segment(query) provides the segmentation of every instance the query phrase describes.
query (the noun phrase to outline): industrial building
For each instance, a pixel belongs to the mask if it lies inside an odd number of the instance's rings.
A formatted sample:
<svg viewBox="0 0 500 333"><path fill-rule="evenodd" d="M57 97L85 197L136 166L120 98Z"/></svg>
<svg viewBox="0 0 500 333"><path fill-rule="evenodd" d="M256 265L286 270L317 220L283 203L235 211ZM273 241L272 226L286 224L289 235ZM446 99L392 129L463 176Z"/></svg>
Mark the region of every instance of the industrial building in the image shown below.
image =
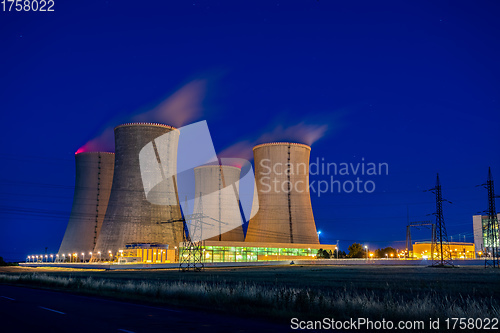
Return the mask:
<svg viewBox="0 0 500 333"><path fill-rule="evenodd" d="M151 163L151 169L158 169L162 175L175 175L177 152L177 147L179 134L178 130L168 125L144 123L134 123L117 126L114 131L115 137L115 155L114 172L111 192L107 210L99 236L91 258L95 261L99 260L98 253L110 254L114 257L120 250L124 250L127 244L164 244L172 248L179 245L183 238L183 228L181 223L162 224L162 222L181 218L181 214L174 176L168 178L156 186L149 186L143 183L143 178L141 172L141 163ZM146 187L151 188L151 194L156 197L161 196L165 198L169 205L154 204L149 201L145 192ZM148 144L155 148L153 158L140 161L139 156L141 150ZM163 136L170 132L174 135ZM157 140L162 137L162 141Z"/></svg>
<svg viewBox="0 0 500 333"><path fill-rule="evenodd" d="M137 243L135 244L127 244L123 250L119 250L117 255L117 259L118 263L145 263L149 264L162 263L167 263L176 262L178 258L178 248L169 249L167 245L161 244L150 243L144 244Z"/></svg>
<svg viewBox="0 0 500 333"><path fill-rule="evenodd" d="M75 154L76 175L75 180L75 186L73 204L71 213L63 239L58 252L62 254L73 253L87 253L93 251L102 226L103 220L106 213L112 185L115 157L113 153L99 152L85 152Z"/></svg>
<svg viewBox="0 0 500 333"><path fill-rule="evenodd" d="M473 218L474 242L476 250L484 253L486 249L490 248L493 246L487 243L487 230L489 215L474 215ZM494 246L498 248L500 245L498 240L500 237L497 238L497 244ZM500 220L500 212L497 216L498 220ZM498 235L499 230L496 230Z"/></svg>
<svg viewBox="0 0 500 333"><path fill-rule="evenodd" d="M454 242L450 242L443 244L443 251L449 252L451 256L451 259L475 259L476 255L474 243ZM415 242L413 245L413 251L409 256L415 259L432 259L432 242ZM434 258L438 258L438 249L434 249Z"/></svg>
<svg viewBox="0 0 500 333"><path fill-rule="evenodd" d="M285 142L277 142L258 145L253 148L256 180L256 189L258 200L258 210L249 223L245 240L249 242L282 243L319 244L319 240L313 214L309 190L309 162L311 149L308 145Z"/></svg>
<svg viewBox="0 0 500 333"><path fill-rule="evenodd" d="M304 244L263 243L216 241L204 241L202 247L203 256L202 261L207 263L214 262L246 262L269 261L287 260L304 259L314 259L319 249L330 251L333 253L336 249L336 245ZM124 250L120 250L117 258L119 263L134 263L138 262L149 263L169 263L178 261L179 248L169 249L157 244L134 244L127 246ZM186 244L181 243L180 245L181 249Z"/></svg>
<svg viewBox="0 0 500 333"><path fill-rule="evenodd" d="M203 234L200 238L204 240L217 241L244 241L244 237L242 225L242 221L239 204L239 190L240 168L232 166L222 165L206 165L194 168L195 182L195 193L194 214L203 214L201 229Z"/></svg>
<svg viewBox="0 0 500 333"><path fill-rule="evenodd" d="M229 242L207 241L202 245L204 262L247 262L260 261L283 260L306 259L315 258L319 249L330 251L333 253L336 249L336 245L316 244L293 244L273 243L251 242Z"/></svg>
<svg viewBox="0 0 500 333"><path fill-rule="evenodd" d="M179 202L176 178L177 152L179 130L167 125L146 123L121 124L115 128L115 153L76 153L76 183L72 214L57 258L61 261L68 260L76 262L85 261L85 256L92 261L116 261L120 263L143 263L150 264L179 262L187 243ZM194 168L195 197L193 210L187 219L200 222L197 231L187 230L191 241L200 235L203 262L243 262L315 258L319 248L334 252L336 245L320 245L313 215L309 191L309 158L311 149L308 145L285 142L277 142L258 145L253 149L256 174L256 184L252 217L245 237L243 231L239 197L240 168L228 165L210 164ZM276 186L270 191L267 184Z"/></svg>

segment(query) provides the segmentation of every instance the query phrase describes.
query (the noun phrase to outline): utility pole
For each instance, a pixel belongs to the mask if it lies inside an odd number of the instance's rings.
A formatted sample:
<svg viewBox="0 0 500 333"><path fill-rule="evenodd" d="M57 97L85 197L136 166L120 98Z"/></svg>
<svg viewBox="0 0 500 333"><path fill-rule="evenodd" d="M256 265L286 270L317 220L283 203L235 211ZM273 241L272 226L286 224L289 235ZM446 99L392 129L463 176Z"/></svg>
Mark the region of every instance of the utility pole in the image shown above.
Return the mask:
<svg viewBox="0 0 500 333"><path fill-rule="evenodd" d="M339 245L339 240L337 240L336 250L337 254L337 259L339 259L339 247L338 243Z"/></svg>
<svg viewBox="0 0 500 333"><path fill-rule="evenodd" d="M203 214L202 195L200 192L197 214L192 214L190 220L189 227L189 236L182 249L179 258L180 267L181 271L200 271L204 269L203 256L203 248L202 250L203 242L202 230L203 220Z"/></svg>
<svg viewBox="0 0 500 333"><path fill-rule="evenodd" d="M420 230L421 226L426 228L431 229L431 260L434 260L434 252L436 245L436 225L430 221L416 221L414 222L410 222L407 226L406 245L406 249L409 255L411 250L412 254L412 258L413 258L413 254L411 234L411 228L413 227ZM406 258L406 254L405 252L405 256Z"/></svg>
<svg viewBox="0 0 500 333"><path fill-rule="evenodd" d="M409 225L410 224L409 219L409 207L407 204L407 223L406 244L405 255L405 259L407 259L407 254L409 257L409 248L411 245L411 235ZM408 243L409 241L410 243L410 244Z"/></svg>
<svg viewBox="0 0 500 333"><path fill-rule="evenodd" d="M186 238L186 231L184 228L183 239L183 245L179 250L179 267L182 272L189 271L202 271L204 268L204 262L205 260L203 256L204 247L203 232L203 225L205 224L213 226L214 225L205 221L205 220L209 219L221 224L227 225L228 223L203 214L202 193L200 192L198 207L195 214L184 214L184 218L158 222L161 224L169 224L178 222L182 222L186 227L188 234ZM186 208L187 206L187 198L186 200Z"/></svg>
<svg viewBox="0 0 500 333"><path fill-rule="evenodd" d="M443 213L443 209L442 205L443 201L450 202L442 197L442 190L439 177L439 174L437 174L436 182L436 186L428 191L435 194L436 202L436 211L434 214L436 217L436 236L437 258L434 258L432 265L432 267L453 267L450 261L451 261L450 245L448 241L447 233Z"/></svg>
<svg viewBox="0 0 500 333"><path fill-rule="evenodd" d="M488 173L488 177L487 182L482 186L487 189L488 193L488 222L486 228L486 239L484 242L485 250L487 251L485 259L485 267L500 268L500 264L499 241L499 228L497 214L495 204L495 198L500 197L495 195L494 188L494 183L491 171L491 168L489 168Z"/></svg>

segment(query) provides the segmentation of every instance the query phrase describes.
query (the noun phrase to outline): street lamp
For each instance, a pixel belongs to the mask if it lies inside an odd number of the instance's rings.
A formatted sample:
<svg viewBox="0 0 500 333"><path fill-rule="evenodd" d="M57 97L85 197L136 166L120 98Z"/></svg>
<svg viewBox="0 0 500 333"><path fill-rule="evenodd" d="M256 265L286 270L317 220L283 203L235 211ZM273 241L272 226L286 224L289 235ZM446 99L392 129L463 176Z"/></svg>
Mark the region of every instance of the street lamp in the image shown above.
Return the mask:
<svg viewBox="0 0 500 333"><path fill-rule="evenodd" d="M98 251L99 259L100 262L101 260L101 253L102 252Z"/></svg>
<svg viewBox="0 0 500 333"><path fill-rule="evenodd" d="M339 247L338 243L339 245L339 240L337 240L336 249L337 254L337 258L338 260L339 252Z"/></svg>
<svg viewBox="0 0 500 333"><path fill-rule="evenodd" d="M71 253L68 253L68 256L70 260L70 264L72 262L72 258Z"/></svg>
<svg viewBox="0 0 500 333"><path fill-rule="evenodd" d="M64 253L63 256L63 262L65 262L66 255Z"/></svg>
<svg viewBox="0 0 500 333"><path fill-rule="evenodd" d="M45 261L47 264L48 260L48 255L45 255Z"/></svg>
<svg viewBox="0 0 500 333"><path fill-rule="evenodd" d="M54 257L51 253L50 257L52 260L53 263L54 261Z"/></svg>
<svg viewBox="0 0 500 333"><path fill-rule="evenodd" d="M85 254L86 253L82 252L82 259L83 257L82 262L85 263Z"/></svg>
<svg viewBox="0 0 500 333"><path fill-rule="evenodd" d="M368 246L365 245L365 248L367 260L368 260Z"/></svg>
<svg viewBox="0 0 500 333"><path fill-rule="evenodd" d="M387 261L388 259L388 254L387 253L385 254Z"/></svg>

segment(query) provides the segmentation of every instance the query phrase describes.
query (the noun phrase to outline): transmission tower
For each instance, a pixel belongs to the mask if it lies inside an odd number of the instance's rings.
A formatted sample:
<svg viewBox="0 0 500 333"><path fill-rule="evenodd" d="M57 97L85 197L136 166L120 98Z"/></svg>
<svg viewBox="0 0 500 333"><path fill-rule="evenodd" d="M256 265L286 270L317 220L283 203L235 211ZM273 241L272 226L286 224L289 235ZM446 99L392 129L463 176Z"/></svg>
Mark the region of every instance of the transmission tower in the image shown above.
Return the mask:
<svg viewBox="0 0 500 333"><path fill-rule="evenodd" d="M443 201L450 202L442 197L442 191L439 176L437 173L436 186L428 191L435 194L436 200L436 211L434 214L436 217L436 229L435 233L436 235L435 240L436 247L432 246L432 254L434 258L432 265L434 267L452 267L451 260L450 243L449 245L445 223L443 215L443 209L442 205ZM434 252L437 249L437 257L434 257Z"/></svg>
<svg viewBox="0 0 500 333"><path fill-rule="evenodd" d="M202 247L203 244L201 236L201 229L203 214L184 214L183 218L159 222L161 224L183 223L183 237L182 246L179 247L179 269L184 272L187 271L200 271L204 269ZM186 237L186 228L189 233ZM186 199L186 212L187 210L187 197ZM200 200L200 206L201 204L201 198ZM191 229L188 227L191 226ZM190 221L188 225L188 221Z"/></svg>
<svg viewBox="0 0 500 333"><path fill-rule="evenodd" d="M491 168L489 168L487 182L483 186L487 189L488 193L488 220L486 228L486 238L484 241L485 250L487 251L486 256L485 263L485 267L500 268L499 238L499 228L497 214L495 204L495 198L500 196L495 196L494 187L494 183L491 171Z"/></svg>
<svg viewBox="0 0 500 333"><path fill-rule="evenodd" d="M195 214L187 215L186 220L187 222L189 219L189 234L180 253L179 260L179 267L181 271L201 271L204 269L203 247L203 222L204 214L203 216L202 196L200 192L197 213Z"/></svg>
<svg viewBox="0 0 500 333"><path fill-rule="evenodd" d="M413 227L417 229L421 229L421 227L428 228L426 229L431 229L431 260L434 260L434 255L436 247L436 224L431 222L432 221L414 221L416 222L411 222L407 225L406 242L406 250L408 255L409 255L411 251L413 258L413 252L411 234L411 228Z"/></svg>
<svg viewBox="0 0 500 333"><path fill-rule="evenodd" d="M204 244L203 237L203 225L208 225L213 227L213 223L206 222L205 219L209 219L219 223L219 227L222 224L228 225L228 223L212 217L208 216L203 213L202 195L200 192L197 213L191 214L185 214L184 218L158 222L161 224L168 224L182 222L186 227L189 232L187 237L184 229L183 238L183 245L180 249L179 254L179 267L181 271L202 271L204 267L203 248ZM187 199L186 201L186 208L187 206Z"/></svg>

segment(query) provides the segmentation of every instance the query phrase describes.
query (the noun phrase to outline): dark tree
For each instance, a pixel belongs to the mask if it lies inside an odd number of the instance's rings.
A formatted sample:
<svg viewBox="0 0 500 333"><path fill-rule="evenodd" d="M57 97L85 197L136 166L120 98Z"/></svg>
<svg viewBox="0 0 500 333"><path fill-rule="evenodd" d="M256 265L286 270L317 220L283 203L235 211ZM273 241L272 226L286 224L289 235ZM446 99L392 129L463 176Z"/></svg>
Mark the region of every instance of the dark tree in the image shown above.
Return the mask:
<svg viewBox="0 0 500 333"><path fill-rule="evenodd" d="M397 256L397 250L391 247L387 247L385 248L375 250L375 257L378 258L386 258L386 254L387 254L387 258L391 258L391 253L393 258Z"/></svg>
<svg viewBox="0 0 500 333"><path fill-rule="evenodd" d="M354 243L348 247L349 254L346 256L349 258L361 258L365 257L366 253L361 244L357 243Z"/></svg>
<svg viewBox="0 0 500 333"><path fill-rule="evenodd" d="M328 259L331 257L331 251L330 253L326 250L324 250L320 248L317 253L317 258Z"/></svg>

